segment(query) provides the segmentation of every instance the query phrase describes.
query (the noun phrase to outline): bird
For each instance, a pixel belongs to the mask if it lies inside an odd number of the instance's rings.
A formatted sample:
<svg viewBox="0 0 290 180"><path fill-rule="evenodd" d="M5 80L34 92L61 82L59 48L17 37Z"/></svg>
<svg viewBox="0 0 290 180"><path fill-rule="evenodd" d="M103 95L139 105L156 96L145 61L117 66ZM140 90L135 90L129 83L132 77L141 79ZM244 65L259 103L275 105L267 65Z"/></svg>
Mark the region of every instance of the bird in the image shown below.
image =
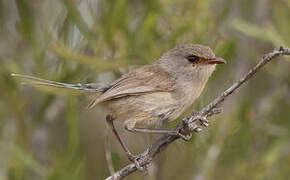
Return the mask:
<svg viewBox="0 0 290 180"><path fill-rule="evenodd" d="M28 79L34 81L26 84L37 85L44 85L79 90L93 93L96 95L92 102L89 104L88 108L92 108L99 104L107 110L106 120L127 156L130 161L134 162L137 168L143 170L138 161L138 156L134 156L123 142L114 125L114 120L122 121L126 130L132 132L137 132L163 134L170 134L183 137L183 135L175 130L167 130L147 128L161 124L165 121L171 121L176 119L187 109L192 105L202 92L209 78L214 71L217 64L225 64L226 62L223 58L215 56L214 52L208 46L197 44L181 44L169 50L163 54L155 61L151 64L142 66L131 72L124 74L120 78L109 84L92 83L90 84L73 84L56 82L38 78L31 76L19 74L12 74L12 76Z"/></svg>

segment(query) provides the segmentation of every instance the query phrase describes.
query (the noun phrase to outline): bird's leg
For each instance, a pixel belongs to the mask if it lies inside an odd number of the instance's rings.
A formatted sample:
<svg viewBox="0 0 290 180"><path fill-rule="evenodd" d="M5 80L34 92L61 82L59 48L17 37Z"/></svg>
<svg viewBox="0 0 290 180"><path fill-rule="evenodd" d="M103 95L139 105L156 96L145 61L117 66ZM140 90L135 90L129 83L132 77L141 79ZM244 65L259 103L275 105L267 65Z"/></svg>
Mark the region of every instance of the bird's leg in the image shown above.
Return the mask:
<svg viewBox="0 0 290 180"><path fill-rule="evenodd" d="M195 117L193 118L200 121L200 125L206 127L210 126L209 125L209 122L207 118L208 117L214 115L218 114L222 112L222 108L213 108L207 115L207 117L205 116L201 116L203 115L198 114L198 112L193 112L192 117ZM200 132L202 130L199 126L198 128L196 128L195 132Z"/></svg>
<svg viewBox="0 0 290 180"><path fill-rule="evenodd" d="M129 131L130 132L149 133L154 134L163 134L174 135L178 136L184 140L187 141L191 138L192 134L190 133L186 135L179 130L181 130L180 127L175 128L177 129L169 130L152 129L140 128L135 127L131 128L127 128L129 127L125 125L125 129ZM193 119L199 120L200 124L196 129L194 129L195 132L199 132L202 131L201 125L202 126L207 127L209 126L209 122L207 118L207 117L199 115L198 112L194 112L191 116L195 118ZM209 117L210 116L221 113L223 109L219 108L213 108L207 116Z"/></svg>
<svg viewBox="0 0 290 180"><path fill-rule="evenodd" d="M129 150L123 142L120 137L114 125L112 116L108 115L106 117L106 122L108 123L112 130L115 136L120 144L122 148L125 152L129 160L134 163L137 169L141 171L146 173L146 168L142 167L138 161L139 156L134 156Z"/></svg>
<svg viewBox="0 0 290 180"><path fill-rule="evenodd" d="M162 134L175 135L181 137L183 140L188 141L191 137L191 135L185 135L180 132L178 128L177 129L169 130L164 130L154 129L138 128L134 128L130 129L125 126L125 129L131 132L138 132L145 133L158 134Z"/></svg>

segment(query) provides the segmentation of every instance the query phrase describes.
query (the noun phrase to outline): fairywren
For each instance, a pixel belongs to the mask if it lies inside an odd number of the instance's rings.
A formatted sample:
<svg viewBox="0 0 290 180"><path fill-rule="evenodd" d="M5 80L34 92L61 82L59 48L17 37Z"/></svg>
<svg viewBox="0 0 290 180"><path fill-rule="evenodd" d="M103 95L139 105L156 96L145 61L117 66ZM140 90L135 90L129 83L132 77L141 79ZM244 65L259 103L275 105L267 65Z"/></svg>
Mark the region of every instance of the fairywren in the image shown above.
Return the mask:
<svg viewBox="0 0 290 180"><path fill-rule="evenodd" d="M91 108L98 104L104 107L108 112L107 121L128 157L131 161L135 162L136 166L140 168L136 157L132 155L119 136L113 124L114 120L123 121L125 129L132 132L145 132L162 134L169 133L178 135L178 132L171 130L146 129L146 127L162 123L164 121L169 121L177 118L199 97L210 76L215 69L216 65L226 63L224 59L217 57L210 48L202 45L194 44L184 44L176 47L164 53L158 60L151 64L140 67L133 72L125 74L111 84L105 85L95 84L77 85L50 81L24 75L13 74L13 75L39 81L38 83L31 83L37 85L46 85L96 92L96 97L89 106Z"/></svg>

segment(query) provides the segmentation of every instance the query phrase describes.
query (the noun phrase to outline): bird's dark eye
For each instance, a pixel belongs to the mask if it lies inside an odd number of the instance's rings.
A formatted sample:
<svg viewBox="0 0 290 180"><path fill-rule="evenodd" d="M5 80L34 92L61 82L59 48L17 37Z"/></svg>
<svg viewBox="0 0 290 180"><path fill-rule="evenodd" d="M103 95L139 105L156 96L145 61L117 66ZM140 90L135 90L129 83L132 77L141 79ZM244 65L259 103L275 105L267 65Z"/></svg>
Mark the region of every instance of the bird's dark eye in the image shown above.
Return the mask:
<svg viewBox="0 0 290 180"><path fill-rule="evenodd" d="M198 59L198 57L194 55L191 55L187 56L188 61L192 62L196 62Z"/></svg>

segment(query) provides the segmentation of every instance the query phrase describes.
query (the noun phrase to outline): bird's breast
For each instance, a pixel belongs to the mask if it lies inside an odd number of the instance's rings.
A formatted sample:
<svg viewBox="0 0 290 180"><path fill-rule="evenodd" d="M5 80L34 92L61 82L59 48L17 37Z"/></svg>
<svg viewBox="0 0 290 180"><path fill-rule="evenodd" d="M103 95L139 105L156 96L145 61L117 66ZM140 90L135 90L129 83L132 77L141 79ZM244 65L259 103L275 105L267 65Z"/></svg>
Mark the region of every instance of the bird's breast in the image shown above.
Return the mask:
<svg viewBox="0 0 290 180"><path fill-rule="evenodd" d="M173 116L175 116L176 110L178 107L178 103L172 96L172 92L155 92L141 95L131 96L127 96L115 99L110 100L101 104L108 110L108 113L118 120L123 121L136 121L136 125L146 126L158 124L161 124L162 121L168 119L172 119Z"/></svg>

